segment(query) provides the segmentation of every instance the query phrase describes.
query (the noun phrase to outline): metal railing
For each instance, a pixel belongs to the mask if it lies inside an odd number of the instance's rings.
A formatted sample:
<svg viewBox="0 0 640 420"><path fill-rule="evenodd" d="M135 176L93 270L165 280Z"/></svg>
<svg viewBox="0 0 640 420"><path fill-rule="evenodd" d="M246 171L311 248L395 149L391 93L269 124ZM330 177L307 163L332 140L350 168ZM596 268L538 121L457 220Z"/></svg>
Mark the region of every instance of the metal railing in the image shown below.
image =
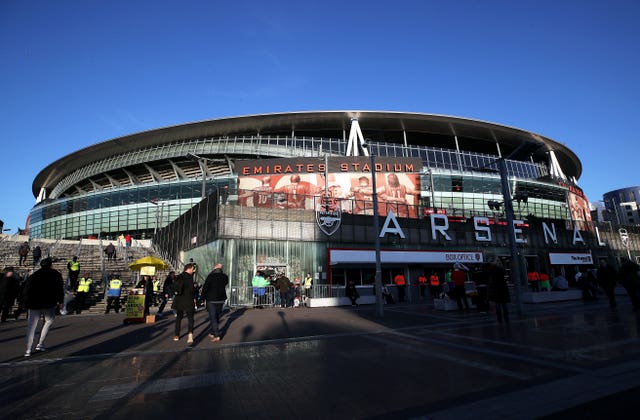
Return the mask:
<svg viewBox="0 0 640 420"><path fill-rule="evenodd" d="M228 305L232 307L272 307L280 304L280 293L276 291L274 286L268 286L259 288L249 287L231 286Z"/></svg>

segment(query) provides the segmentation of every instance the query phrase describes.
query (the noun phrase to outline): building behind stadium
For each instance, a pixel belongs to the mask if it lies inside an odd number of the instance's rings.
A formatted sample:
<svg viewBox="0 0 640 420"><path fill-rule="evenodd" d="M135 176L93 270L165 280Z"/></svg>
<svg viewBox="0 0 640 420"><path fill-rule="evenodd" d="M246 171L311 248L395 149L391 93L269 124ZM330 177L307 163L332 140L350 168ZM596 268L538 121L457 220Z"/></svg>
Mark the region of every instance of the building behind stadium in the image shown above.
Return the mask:
<svg viewBox="0 0 640 420"><path fill-rule="evenodd" d="M53 162L39 173L32 184L36 203L30 213L28 231L31 238L114 238L126 232L139 239L152 239L155 246L177 266L190 258L207 263L223 262L234 286L248 285L254 271L285 272L292 279L312 273L317 284L343 285L349 279L360 285L372 284L375 267L374 243L379 239L383 283L391 283L392 276L401 271L412 281L420 274L448 268L455 262L478 264L500 257L508 268L511 252L505 207L511 201L517 250L528 270L562 272L569 279L577 269L595 264L603 257L619 263L620 258L640 256L636 230L627 229L627 239L622 239L617 225L592 222L587 199L577 184L583 168L579 159L565 144L532 132L478 120L418 113L354 111L326 111L265 114L203 121L142 132L91 145ZM379 230L374 230L374 194L378 200Z"/></svg>

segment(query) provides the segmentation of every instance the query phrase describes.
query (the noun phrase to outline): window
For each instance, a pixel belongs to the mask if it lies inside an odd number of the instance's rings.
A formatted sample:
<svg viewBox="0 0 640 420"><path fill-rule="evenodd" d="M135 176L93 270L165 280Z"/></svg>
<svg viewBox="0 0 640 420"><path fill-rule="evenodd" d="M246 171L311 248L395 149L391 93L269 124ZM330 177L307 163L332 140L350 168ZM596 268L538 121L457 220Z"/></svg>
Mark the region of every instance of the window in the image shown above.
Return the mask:
<svg viewBox="0 0 640 420"><path fill-rule="evenodd" d="M462 178L457 176L452 176L451 179L451 191L454 192L461 192L463 191L463 187Z"/></svg>

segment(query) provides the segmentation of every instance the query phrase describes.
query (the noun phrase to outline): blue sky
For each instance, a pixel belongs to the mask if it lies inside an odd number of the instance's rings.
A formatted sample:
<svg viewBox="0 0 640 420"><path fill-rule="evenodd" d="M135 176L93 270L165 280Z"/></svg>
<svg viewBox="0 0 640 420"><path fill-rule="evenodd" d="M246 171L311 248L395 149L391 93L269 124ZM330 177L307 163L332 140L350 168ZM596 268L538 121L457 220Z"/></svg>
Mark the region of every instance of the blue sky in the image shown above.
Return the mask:
<svg viewBox="0 0 640 420"><path fill-rule="evenodd" d="M392 1L233 1L31 1L5 0L0 3L0 136L3 158L0 193L3 198L0 216L12 233L22 226L35 201L31 186L36 175L50 163L81 148L122 135L194 121L249 114L313 110L378 110L443 114L483 120L529 130L562 142L577 154L584 166L580 184L591 201L598 201L606 191L640 184L637 122L640 118L640 2L632 0L586 1L471 1L400 0Z"/></svg>

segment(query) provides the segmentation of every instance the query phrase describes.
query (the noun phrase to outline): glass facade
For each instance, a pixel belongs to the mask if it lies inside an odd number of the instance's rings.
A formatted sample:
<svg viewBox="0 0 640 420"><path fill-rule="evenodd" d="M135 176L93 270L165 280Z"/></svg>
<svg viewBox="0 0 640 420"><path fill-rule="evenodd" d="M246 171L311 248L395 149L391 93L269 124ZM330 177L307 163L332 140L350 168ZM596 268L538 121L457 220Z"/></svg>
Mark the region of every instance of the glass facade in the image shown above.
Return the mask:
<svg viewBox="0 0 640 420"><path fill-rule="evenodd" d="M201 200L202 188L202 180L189 180L170 183L143 185L109 190L77 197L65 198L42 203L31 210L30 221L30 236L35 238L74 239L93 236L110 237L114 238L120 234L127 232L138 238L151 237L153 231L168 224ZM209 194L218 185L226 184L226 181L209 179L206 185L206 190Z"/></svg>

